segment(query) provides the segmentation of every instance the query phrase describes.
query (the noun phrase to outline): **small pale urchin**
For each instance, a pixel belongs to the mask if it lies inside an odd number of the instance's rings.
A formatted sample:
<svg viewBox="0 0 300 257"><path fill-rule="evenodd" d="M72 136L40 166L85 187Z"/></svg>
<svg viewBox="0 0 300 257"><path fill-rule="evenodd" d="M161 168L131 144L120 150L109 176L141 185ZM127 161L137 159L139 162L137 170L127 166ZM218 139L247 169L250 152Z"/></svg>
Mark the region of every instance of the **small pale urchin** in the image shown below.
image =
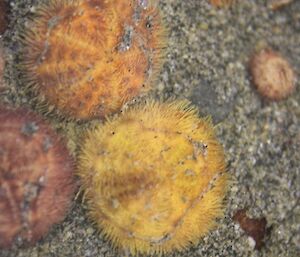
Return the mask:
<svg viewBox="0 0 300 257"><path fill-rule="evenodd" d="M285 99L289 96L295 91L296 85L296 76L291 66L287 60L279 53L269 48L267 48L259 51L254 54L251 59L250 65L250 69L254 84L256 87L258 92L264 97L270 100L281 100Z"/></svg>
<svg viewBox="0 0 300 257"><path fill-rule="evenodd" d="M223 199L228 185L228 175L225 171L225 165L223 149L216 139L210 119L199 119L197 109L185 101L179 101L164 103L148 101L145 105L141 104L126 111L119 117L108 121L103 125L99 124L95 129L89 131L83 140L79 157L79 167L78 174L81 178L90 209L90 217L117 248L127 250L134 254L139 253L159 254L176 250L181 250L196 242L215 226L215 218L222 216L224 204Z"/></svg>

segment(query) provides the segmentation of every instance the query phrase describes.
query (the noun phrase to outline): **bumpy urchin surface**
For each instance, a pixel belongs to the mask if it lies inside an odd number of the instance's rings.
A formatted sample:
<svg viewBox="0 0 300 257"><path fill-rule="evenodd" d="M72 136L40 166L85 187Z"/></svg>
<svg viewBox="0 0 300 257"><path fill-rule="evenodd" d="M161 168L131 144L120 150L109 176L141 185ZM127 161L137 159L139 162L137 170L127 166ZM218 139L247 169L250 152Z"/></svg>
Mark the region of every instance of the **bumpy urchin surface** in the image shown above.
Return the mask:
<svg viewBox="0 0 300 257"><path fill-rule="evenodd" d="M51 0L44 2L37 7L34 15L22 35L24 46L20 55L22 64L20 70L24 82L38 97L38 102L46 104L48 109L55 109L64 116L80 119L87 119L106 115L119 110L126 101L143 92L148 91L156 77L161 66L164 54L166 31L164 27L158 10L154 1L147 1L133 0L129 1L119 0L65 0L59 1Z"/></svg>
<svg viewBox="0 0 300 257"><path fill-rule="evenodd" d="M49 228L54 224L62 220L70 204L74 190L73 175L73 163L62 140L47 124L34 114L23 109L9 110L0 106L0 247L9 247L14 243L34 243L48 232Z"/></svg>
<svg viewBox="0 0 300 257"><path fill-rule="evenodd" d="M181 250L196 242L214 226L216 217L221 217L223 210L223 199L227 188L228 176L225 170L225 166L223 149L215 137L213 127L209 119L202 119L198 117L197 110L186 101L179 101L163 103L148 101L145 105L141 104L128 110L119 117L88 132L82 144L82 148L79 157L79 168L78 173L82 180L86 198L90 207L90 216L113 243L116 247L127 250L134 254L139 253L162 253L174 250Z"/></svg>

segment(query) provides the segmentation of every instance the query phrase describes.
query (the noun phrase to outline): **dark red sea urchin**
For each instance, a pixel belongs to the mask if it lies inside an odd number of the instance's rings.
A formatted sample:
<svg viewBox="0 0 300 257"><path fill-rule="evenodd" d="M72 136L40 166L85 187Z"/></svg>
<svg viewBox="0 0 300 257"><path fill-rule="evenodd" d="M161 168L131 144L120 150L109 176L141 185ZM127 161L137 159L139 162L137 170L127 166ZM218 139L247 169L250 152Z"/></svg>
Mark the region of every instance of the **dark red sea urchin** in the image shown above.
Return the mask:
<svg viewBox="0 0 300 257"><path fill-rule="evenodd" d="M73 163L63 142L49 126L36 115L23 109L15 110L9 110L0 106L0 247L9 247L14 243L20 244L33 243L40 239L46 233L53 224L62 220L70 204L74 190L73 175Z"/></svg>

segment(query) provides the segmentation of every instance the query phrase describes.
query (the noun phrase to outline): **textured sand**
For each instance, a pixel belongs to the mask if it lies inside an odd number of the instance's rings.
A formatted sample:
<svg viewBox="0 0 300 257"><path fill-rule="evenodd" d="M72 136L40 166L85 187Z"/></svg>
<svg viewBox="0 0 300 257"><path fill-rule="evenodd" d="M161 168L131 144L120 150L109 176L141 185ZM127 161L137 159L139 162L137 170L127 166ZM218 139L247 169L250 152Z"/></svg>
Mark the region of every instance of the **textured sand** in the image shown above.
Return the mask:
<svg viewBox="0 0 300 257"><path fill-rule="evenodd" d="M295 93L285 101L277 102L269 102L262 99L253 88L247 66L252 52L264 45L268 45L281 52L290 62L300 79L300 1L295 0L292 4L275 12L268 9L266 0L239 0L232 8L225 10L216 10L205 0L161 0L161 7L170 28L169 53L158 84L151 94L164 100L170 97L187 98L199 107L204 115L211 115L217 125L218 136L225 148L228 162L228 169L235 181L228 195L228 205L225 218L220 221L219 227L204 238L198 244L183 252L172 254L168 256L234 256L295 257L300 255L300 209L299 205L300 187L300 108L299 79ZM78 199L63 223L55 226L47 236L35 246L24 249L15 248L9 251L0 251L0 257L44 257L123 256L111 247L96 230L86 217L85 207ZM38 1L26 0L10 1L12 6L11 25L4 37L5 50L8 62L5 78L9 88L6 93L0 96L0 103L19 105L29 105L31 97L23 93L14 71L13 54L19 46L17 39L17 32L28 15L32 4ZM253 217L266 217L270 231L265 245L260 251L254 250L254 243L231 219L235 211L245 207L249 208L249 215ZM78 126L74 123L61 123L53 118L49 118L53 125L70 139L69 146L71 151L75 151L75 144L81 129L84 125Z"/></svg>

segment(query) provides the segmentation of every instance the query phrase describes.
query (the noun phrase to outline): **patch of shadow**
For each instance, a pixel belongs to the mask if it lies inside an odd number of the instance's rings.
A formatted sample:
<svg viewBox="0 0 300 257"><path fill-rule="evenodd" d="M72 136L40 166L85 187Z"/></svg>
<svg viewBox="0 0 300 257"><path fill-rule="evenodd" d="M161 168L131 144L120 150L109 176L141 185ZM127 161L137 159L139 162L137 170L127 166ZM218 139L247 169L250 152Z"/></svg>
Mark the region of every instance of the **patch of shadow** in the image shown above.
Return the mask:
<svg viewBox="0 0 300 257"><path fill-rule="evenodd" d="M222 121L226 118L233 108L235 104L235 94L227 97L223 100L223 98L219 96L214 87L207 81L202 80L200 84L199 84L194 88L190 97L189 98L191 102L199 108L200 114L206 116L208 115L212 117L214 123L218 123Z"/></svg>

